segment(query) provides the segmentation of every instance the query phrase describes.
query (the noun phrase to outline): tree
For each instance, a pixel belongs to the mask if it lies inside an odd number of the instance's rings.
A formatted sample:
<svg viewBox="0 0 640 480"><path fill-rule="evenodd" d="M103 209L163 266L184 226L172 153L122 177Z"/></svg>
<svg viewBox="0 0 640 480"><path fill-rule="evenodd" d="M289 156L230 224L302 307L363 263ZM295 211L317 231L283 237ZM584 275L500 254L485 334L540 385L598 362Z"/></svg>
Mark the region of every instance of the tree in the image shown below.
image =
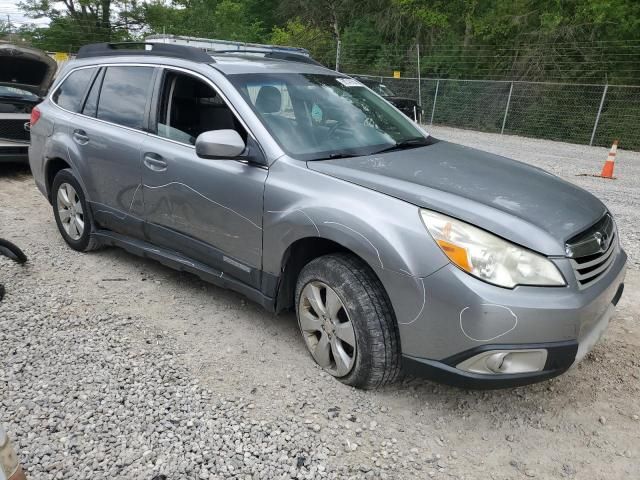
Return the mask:
<svg viewBox="0 0 640 480"><path fill-rule="evenodd" d="M177 0L173 5L167 5L161 2L142 3L131 10L130 15L132 23L153 33L161 33L252 42L262 41L265 37L266 33L258 16L249 10L249 2L237 0Z"/></svg>
<svg viewBox="0 0 640 480"><path fill-rule="evenodd" d="M268 42L277 45L295 46L308 49L313 57L322 63L329 65L335 60L335 43L331 34L327 31L305 23L300 18L296 18L288 21L283 27L274 27Z"/></svg>
<svg viewBox="0 0 640 480"><path fill-rule="evenodd" d="M76 48L83 43L103 41L111 41L113 36L113 8L120 5L113 0L99 0L95 1L79 0L62 0L62 2L53 2L49 0L26 0L18 5L32 18L50 18L52 30L39 32L44 36L54 36L53 42L64 42L73 41L72 47Z"/></svg>

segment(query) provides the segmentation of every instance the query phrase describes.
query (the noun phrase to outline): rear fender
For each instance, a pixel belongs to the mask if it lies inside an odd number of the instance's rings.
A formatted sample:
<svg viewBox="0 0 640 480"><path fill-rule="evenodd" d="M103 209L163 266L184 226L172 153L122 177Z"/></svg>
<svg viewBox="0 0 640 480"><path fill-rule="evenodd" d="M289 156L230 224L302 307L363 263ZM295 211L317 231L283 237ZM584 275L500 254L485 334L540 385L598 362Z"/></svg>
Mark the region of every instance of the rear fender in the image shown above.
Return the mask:
<svg viewBox="0 0 640 480"><path fill-rule="evenodd" d="M47 139L44 151L44 182L48 178L49 170L54 159L61 159L70 165L75 177L81 185L85 194L87 201L90 201L90 191L84 181L86 177L83 173L83 167L78 160L82 157L79 151L79 145L72 141L71 137L65 130L56 128L51 136ZM49 190L51 185L47 184L47 197L50 198L51 194Z"/></svg>

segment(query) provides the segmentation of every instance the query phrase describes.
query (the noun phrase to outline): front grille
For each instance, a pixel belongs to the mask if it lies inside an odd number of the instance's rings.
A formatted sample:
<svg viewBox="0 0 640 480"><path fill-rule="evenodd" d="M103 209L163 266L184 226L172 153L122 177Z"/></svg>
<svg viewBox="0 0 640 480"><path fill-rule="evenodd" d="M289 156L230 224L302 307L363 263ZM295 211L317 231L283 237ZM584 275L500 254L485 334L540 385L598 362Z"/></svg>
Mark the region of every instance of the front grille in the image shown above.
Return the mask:
<svg viewBox="0 0 640 480"><path fill-rule="evenodd" d="M21 119L0 119L0 139L14 140L19 141L29 142L30 138L29 132L25 128L25 124L29 120Z"/></svg>
<svg viewBox="0 0 640 480"><path fill-rule="evenodd" d="M580 288L585 288L594 283L605 274L613 263L618 253L619 242L612 217L607 213L600 221L585 231L569 240L566 245L566 250L575 273L576 279Z"/></svg>

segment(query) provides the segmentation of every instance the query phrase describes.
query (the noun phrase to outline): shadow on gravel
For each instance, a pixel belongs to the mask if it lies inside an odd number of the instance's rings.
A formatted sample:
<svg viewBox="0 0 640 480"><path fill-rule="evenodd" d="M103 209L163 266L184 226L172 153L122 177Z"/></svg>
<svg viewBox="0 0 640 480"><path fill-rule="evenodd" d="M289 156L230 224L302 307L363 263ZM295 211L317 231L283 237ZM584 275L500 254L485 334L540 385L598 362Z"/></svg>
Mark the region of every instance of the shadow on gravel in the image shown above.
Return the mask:
<svg viewBox="0 0 640 480"><path fill-rule="evenodd" d="M18 180L23 178L26 176L31 175L30 168L28 164L18 163L0 163L0 179L9 179Z"/></svg>

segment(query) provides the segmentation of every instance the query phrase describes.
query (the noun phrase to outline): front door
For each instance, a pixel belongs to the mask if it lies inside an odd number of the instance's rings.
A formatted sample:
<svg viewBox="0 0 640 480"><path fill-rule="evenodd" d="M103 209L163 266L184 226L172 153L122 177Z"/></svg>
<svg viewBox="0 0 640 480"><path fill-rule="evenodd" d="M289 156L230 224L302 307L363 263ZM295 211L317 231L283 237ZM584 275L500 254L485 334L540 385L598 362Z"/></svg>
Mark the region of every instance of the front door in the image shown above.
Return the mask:
<svg viewBox="0 0 640 480"><path fill-rule="evenodd" d="M172 250L217 269L255 287L259 286L262 249L262 219L264 186L268 172L265 168L232 159L207 160L197 156L194 149L195 138L204 131L220 129L235 129L246 139L247 133L224 101L209 84L196 77L167 69L164 73L161 83L157 112L153 115L156 135L150 135L142 146L142 184L147 235L151 242Z"/></svg>

